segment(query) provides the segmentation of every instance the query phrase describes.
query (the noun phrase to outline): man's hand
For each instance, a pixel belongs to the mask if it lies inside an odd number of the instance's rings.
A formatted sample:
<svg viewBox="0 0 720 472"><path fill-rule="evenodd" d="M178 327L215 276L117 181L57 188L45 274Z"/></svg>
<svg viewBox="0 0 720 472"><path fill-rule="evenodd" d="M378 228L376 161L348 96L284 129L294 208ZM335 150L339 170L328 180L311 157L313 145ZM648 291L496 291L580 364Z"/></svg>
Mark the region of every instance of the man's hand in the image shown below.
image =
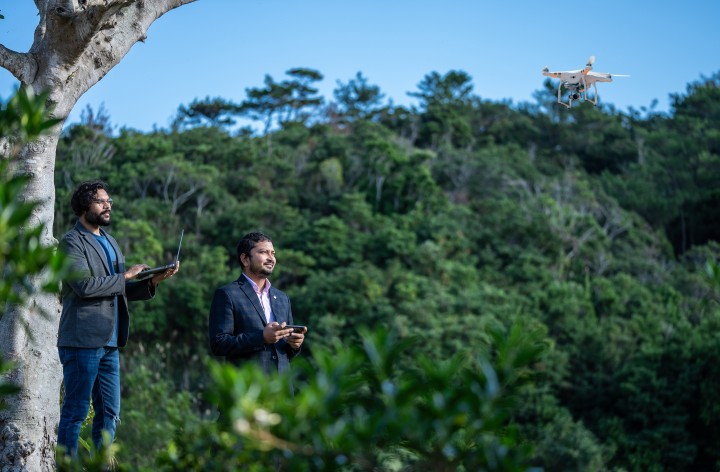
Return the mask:
<svg viewBox="0 0 720 472"><path fill-rule="evenodd" d="M169 269L166 271L156 275L151 279L153 286L157 286L160 282L169 278L173 276L179 271L180 261L176 261L174 268Z"/></svg>
<svg viewBox="0 0 720 472"><path fill-rule="evenodd" d="M150 268L147 264L138 264L131 266L129 269L124 272L124 276L125 280L129 280L134 278L143 270Z"/></svg>
<svg viewBox="0 0 720 472"><path fill-rule="evenodd" d="M273 344L289 336L292 332L292 328L285 328L285 323L280 324L276 322L272 322L264 327L263 331L263 335L265 343Z"/></svg>
<svg viewBox="0 0 720 472"><path fill-rule="evenodd" d="M305 333L307 332L307 327L305 327L302 333L294 332L285 340L290 345L293 350L299 350L304 340Z"/></svg>

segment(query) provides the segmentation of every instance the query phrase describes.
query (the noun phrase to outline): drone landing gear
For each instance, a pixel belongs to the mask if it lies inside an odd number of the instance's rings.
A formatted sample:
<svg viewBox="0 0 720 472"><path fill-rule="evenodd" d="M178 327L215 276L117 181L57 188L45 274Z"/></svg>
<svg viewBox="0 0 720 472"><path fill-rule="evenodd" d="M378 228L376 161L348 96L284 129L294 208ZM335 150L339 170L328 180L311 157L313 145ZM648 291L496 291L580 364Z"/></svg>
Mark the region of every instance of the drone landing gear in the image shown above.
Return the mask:
<svg viewBox="0 0 720 472"><path fill-rule="evenodd" d="M558 86L557 95L557 103L561 104L569 109L572 105L573 97L572 99L573 92L571 91L569 98L569 103L566 103L562 101L562 93L561 89L562 89L563 82L561 81Z"/></svg>
<svg viewBox="0 0 720 472"><path fill-rule="evenodd" d="M586 90L585 96L585 100L588 101L594 105L597 106L598 101L599 99L599 95L597 89L597 83L593 83L594 95L594 99L590 99L589 96L588 92Z"/></svg>

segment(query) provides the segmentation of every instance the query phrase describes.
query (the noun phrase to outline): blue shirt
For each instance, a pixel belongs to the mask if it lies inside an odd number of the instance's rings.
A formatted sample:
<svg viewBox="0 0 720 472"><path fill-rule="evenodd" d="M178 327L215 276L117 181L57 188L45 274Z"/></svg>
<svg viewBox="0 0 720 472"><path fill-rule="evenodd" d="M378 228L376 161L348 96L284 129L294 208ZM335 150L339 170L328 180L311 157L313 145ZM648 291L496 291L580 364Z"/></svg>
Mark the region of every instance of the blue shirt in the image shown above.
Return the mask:
<svg viewBox="0 0 720 472"><path fill-rule="evenodd" d="M101 246L103 248L106 255L111 275L116 274L117 260L117 256L108 239L103 235L100 236L93 234L96 240ZM115 322L112 336L105 346L110 347L117 347L119 316L117 295L115 297L114 303L115 309Z"/></svg>

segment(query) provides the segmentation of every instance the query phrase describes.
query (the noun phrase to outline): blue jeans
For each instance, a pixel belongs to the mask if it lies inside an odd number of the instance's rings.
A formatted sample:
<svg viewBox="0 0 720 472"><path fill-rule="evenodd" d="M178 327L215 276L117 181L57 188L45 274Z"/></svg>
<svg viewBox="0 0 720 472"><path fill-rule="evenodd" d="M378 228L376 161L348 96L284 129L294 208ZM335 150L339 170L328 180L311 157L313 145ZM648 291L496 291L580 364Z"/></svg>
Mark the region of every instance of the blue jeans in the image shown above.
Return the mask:
<svg viewBox="0 0 720 472"><path fill-rule="evenodd" d="M114 347L84 348L59 347L58 351L63 370L65 392L58 429L58 445L65 447L67 453L73 456L77 455L78 439L82 424L88 416L91 397L95 415L92 426L92 439L97 449L103 445L103 430L109 434L111 443L114 438L117 424L120 420L120 369L118 349Z"/></svg>

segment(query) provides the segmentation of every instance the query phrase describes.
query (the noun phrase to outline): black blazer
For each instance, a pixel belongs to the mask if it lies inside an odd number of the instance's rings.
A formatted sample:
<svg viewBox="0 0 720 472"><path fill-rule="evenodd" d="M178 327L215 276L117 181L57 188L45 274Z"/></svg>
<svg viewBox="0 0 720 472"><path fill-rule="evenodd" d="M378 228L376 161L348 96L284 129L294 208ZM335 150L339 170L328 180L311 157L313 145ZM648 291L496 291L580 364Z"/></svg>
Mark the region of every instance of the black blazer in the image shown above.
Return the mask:
<svg viewBox="0 0 720 472"><path fill-rule="evenodd" d="M115 321L115 297L117 296L119 320L118 335L118 347L126 346L129 334L129 323L128 300L141 300L153 298L155 291L149 280L134 282L124 280L125 264L124 256L114 238L101 229L116 252L118 267L116 273L112 276L105 252L93 235L78 221L73 229L64 235L60 242L60 250L70 259L72 271L76 277L62 282L62 312L60 320L57 345L63 347L96 348L106 345L113 333Z"/></svg>
<svg viewBox="0 0 720 472"><path fill-rule="evenodd" d="M287 371L290 360L301 351L296 351L283 339L274 344L265 344L263 337L263 329L266 325L265 315L259 300L250 282L241 274L237 280L216 290L212 302L209 315L209 338L211 353L216 356L224 356L228 361L238 364L248 361L256 362L266 373ZM269 293L270 305L275 318L278 323L292 324L293 321L289 297L283 292L271 287Z"/></svg>

